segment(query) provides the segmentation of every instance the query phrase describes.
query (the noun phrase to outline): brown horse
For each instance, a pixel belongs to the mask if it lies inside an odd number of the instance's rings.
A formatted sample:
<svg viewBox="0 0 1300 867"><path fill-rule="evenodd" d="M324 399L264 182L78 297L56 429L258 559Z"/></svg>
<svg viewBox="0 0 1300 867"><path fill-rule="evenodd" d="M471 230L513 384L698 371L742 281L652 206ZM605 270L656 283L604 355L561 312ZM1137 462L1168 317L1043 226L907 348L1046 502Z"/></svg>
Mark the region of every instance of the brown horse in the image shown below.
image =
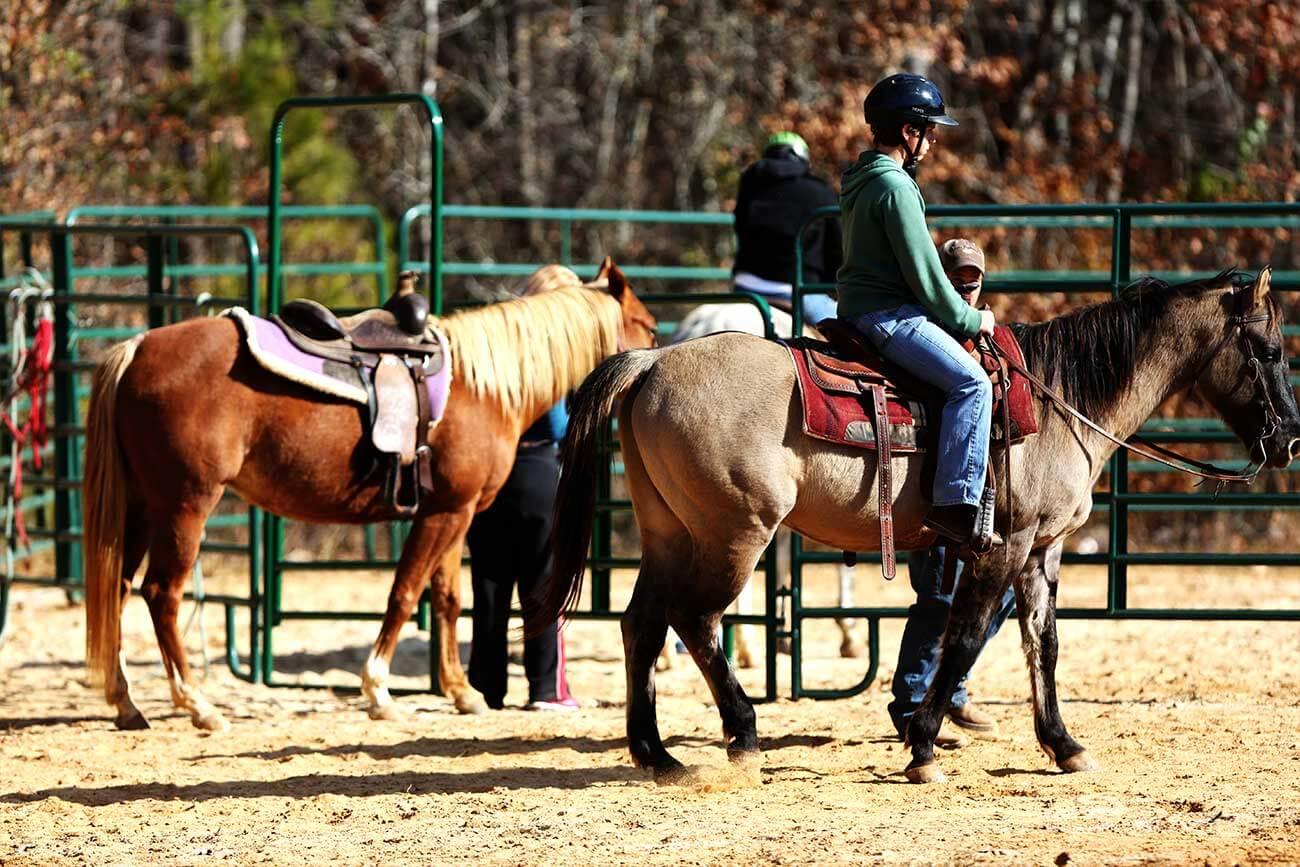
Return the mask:
<svg viewBox="0 0 1300 867"><path fill-rule="evenodd" d="M826 443L804 435L792 361L780 344L734 333L711 336L663 349L626 353L599 365L574 398L557 506L556 553L549 598L534 629L558 616L580 589L593 504L594 438L620 397L619 429L628 485L641 537L642 567L622 624L625 650L629 747L634 761L668 782L682 776L682 766L664 749L655 715L654 662L670 624L686 643L716 699L730 756L746 763L759 754L754 709L738 683L716 636L719 617L751 575L759 557L781 524L837 549L879 550L877 470L872 453ZM1249 287L1234 273L1172 287L1148 278L1114 300L1018 330L1029 368L1077 407L1121 438L1131 436L1165 399L1196 385L1260 464L1284 468L1300 447L1300 416L1290 384L1278 305L1269 294L1267 270ZM974 579L959 582L933 686L907 729L913 755L906 776L917 783L944 779L933 756L933 743L955 686L974 661L990 618L1009 584L1015 587L1039 744L1063 771L1085 770L1096 765L1066 730L1057 705L1055 599L1063 539L1084 524L1092 508L1091 491L1116 446L1044 401L1037 435L1012 448L1015 522L1006 543L974 563ZM898 457L892 465L894 520L900 547L926 548L934 537L920 525L926 510L919 457Z"/></svg>
<svg viewBox="0 0 1300 867"><path fill-rule="evenodd" d="M175 703L202 729L217 730L227 725L193 680L176 623L185 581L194 566L205 521L228 486L257 507L292 519L326 523L365 523L398 518L384 500L381 473L371 473L359 407L309 390L264 371L251 356L232 319L202 318L160 328L114 347L96 373L90 404L86 444L85 537L88 666L102 678L119 728L146 728L148 723L132 701L120 658L120 614L145 553L150 556L141 591L148 604ZM473 515L489 505L509 474L520 433L582 380L598 362L622 349L654 346L655 321L608 258L595 282L461 312L433 323L447 337L453 373L448 409L429 435L436 494L423 497L400 558L380 634L361 676L372 718L392 718L398 711L385 684L398 635L429 581L440 626L440 686L462 712L483 710L482 698L469 686L459 661L455 625L460 612L459 576L463 542Z"/></svg>

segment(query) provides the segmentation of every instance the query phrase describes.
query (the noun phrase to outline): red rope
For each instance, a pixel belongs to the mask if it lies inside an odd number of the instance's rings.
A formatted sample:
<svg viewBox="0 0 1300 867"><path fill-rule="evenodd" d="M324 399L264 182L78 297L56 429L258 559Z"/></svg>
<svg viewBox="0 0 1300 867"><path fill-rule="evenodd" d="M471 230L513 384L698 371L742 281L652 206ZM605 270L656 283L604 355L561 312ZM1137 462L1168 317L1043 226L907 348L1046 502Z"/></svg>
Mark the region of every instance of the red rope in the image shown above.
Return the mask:
<svg viewBox="0 0 1300 867"><path fill-rule="evenodd" d="M39 472L42 468L42 450L48 441L48 428L45 409L53 355L53 319L43 315L38 321L31 346L21 353L18 364L20 372L17 380L2 402L6 406L18 395L24 392L28 394L30 406L26 420L19 426L5 411L0 410L0 418L21 450L24 443L30 443L34 468ZM14 524L21 545L30 549L30 541L27 535L23 513L19 505L23 493L22 462L20 454L12 467L12 488Z"/></svg>

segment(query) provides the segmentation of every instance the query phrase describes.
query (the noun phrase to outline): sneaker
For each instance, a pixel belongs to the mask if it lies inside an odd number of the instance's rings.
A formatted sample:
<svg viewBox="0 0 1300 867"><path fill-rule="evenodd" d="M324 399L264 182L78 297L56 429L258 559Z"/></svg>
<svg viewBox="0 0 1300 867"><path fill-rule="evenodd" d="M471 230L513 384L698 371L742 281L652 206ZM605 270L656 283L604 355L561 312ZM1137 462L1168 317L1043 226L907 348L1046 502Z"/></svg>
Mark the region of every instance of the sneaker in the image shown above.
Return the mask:
<svg viewBox="0 0 1300 867"><path fill-rule="evenodd" d="M973 702L969 702L963 705L950 708L947 715L948 719L955 725L970 732L992 737L996 737L998 733L998 723L989 715L975 706Z"/></svg>
<svg viewBox="0 0 1300 867"><path fill-rule="evenodd" d="M554 700L534 700L525 705L525 710L547 712L572 712L581 708L581 703L575 698L569 697L564 699Z"/></svg>

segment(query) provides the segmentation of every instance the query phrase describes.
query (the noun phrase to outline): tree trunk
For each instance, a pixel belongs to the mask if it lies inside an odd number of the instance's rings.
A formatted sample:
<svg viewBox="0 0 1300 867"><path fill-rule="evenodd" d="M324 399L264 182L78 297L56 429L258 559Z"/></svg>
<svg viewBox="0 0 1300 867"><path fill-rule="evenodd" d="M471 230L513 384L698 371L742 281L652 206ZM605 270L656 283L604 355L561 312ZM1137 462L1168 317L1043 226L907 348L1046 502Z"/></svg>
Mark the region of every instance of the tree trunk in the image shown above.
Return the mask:
<svg viewBox="0 0 1300 867"><path fill-rule="evenodd" d="M1117 136L1117 153L1107 197L1107 201L1118 201L1122 194L1126 163L1131 146L1135 127L1140 85L1143 74L1142 63L1143 35L1143 12L1139 5L1135 4L1131 7L1128 24L1128 38L1126 58L1126 74L1123 104Z"/></svg>

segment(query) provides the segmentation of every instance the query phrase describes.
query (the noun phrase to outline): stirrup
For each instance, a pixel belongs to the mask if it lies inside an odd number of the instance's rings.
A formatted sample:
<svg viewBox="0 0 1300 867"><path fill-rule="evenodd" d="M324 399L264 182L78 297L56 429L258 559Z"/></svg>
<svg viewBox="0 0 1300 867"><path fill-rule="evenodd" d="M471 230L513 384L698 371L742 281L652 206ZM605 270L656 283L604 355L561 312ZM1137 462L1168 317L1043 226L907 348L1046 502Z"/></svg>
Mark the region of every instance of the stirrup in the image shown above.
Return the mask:
<svg viewBox="0 0 1300 867"><path fill-rule="evenodd" d="M996 491L991 481L984 488L977 511L974 528L970 542L971 551L978 557L988 553L995 547L1006 543L994 525L996 509Z"/></svg>

